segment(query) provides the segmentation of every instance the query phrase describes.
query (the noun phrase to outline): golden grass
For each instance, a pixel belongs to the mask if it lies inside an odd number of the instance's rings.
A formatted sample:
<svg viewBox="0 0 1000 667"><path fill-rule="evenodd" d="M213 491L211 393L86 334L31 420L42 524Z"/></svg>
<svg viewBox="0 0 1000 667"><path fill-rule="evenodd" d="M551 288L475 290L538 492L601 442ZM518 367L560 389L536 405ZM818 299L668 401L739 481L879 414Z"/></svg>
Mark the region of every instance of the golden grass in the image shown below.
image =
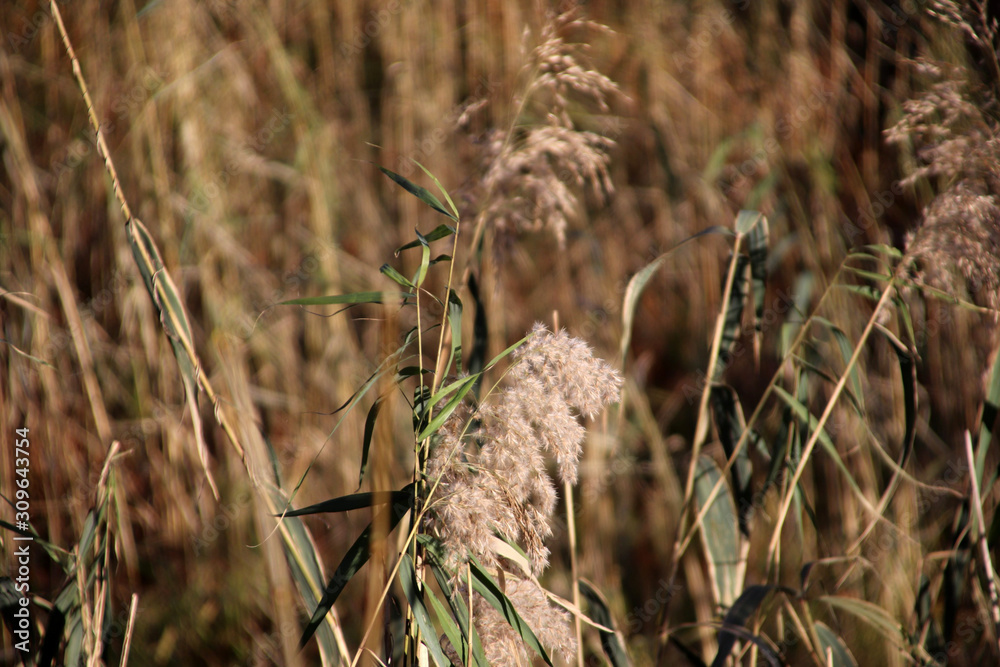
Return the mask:
<svg viewBox="0 0 1000 667"><path fill-rule="evenodd" d="M191 345L253 467L267 468L265 436L274 450L286 492L305 476L296 507L353 492L357 486L365 411L333 415L413 323L389 307L364 306L330 318L275 304L291 298L389 287L377 269L403 243L440 220L378 173L370 161L400 171L417 158L466 206L484 173L479 134L514 123L526 65L546 19L535 3L383 3L363 9L353 2L222 0L114 4L79 0L60 4L126 197L156 243L191 320ZM31 427L34 526L48 541L67 548L78 543L112 441L127 451L111 487L111 636L108 665L119 658L133 592L139 599L129 655L133 664L313 664L315 648L295 657L304 610L291 582L267 510L206 400L199 404L208 462L221 496L216 501L202 468L175 355L128 247L128 237L55 24L44 5L4 3L0 55L0 338L0 441L7 471L14 428ZM959 34L921 15L874 4L861 10L848 3L689 3L684 2L588 3L587 16L615 32L590 35L587 57L624 92L610 110L624 122L605 133L617 142L608 167L614 197L584 199L581 217L567 226L565 249L549 234L520 234L500 253L484 252L481 279L491 333L489 358L557 309L562 324L610 359L620 347L622 298L630 276L678 242L751 206L766 211L771 224L771 286L765 304L776 311L804 274L816 284L803 300L808 313L833 281L849 247L869 242L899 244L942 184L930 179L899 188L918 160L911 145L886 146L882 133L927 84L905 58L924 54L967 66ZM628 418L590 434L581 465L576 521L581 572L607 594L637 664L655 664L663 582L669 573L699 410L688 398L707 366L728 263L725 244L708 238L670 256L641 299L626 370ZM820 525L768 539L789 495L762 497L746 580L797 585L801 563L857 553L873 565L817 564L820 585L874 602L911 631L921 631L913 617L922 571L934 591L944 590L955 497L903 481L870 539L856 543L871 521L835 466L815 458L801 473ZM987 316L929 300L921 327L919 449L908 472L924 483L965 493L968 471L961 432L975 427L992 340L964 346ZM840 404L830 411L831 431L864 496L876 505L894 473L867 445L880 442L896 459L904 408L893 350L878 341L860 352L868 427ZM399 401L386 406L365 490L397 488L413 466L409 415ZM338 604L346 645L356 650L393 563L388 555L367 567L368 585L349 585ZM709 622L715 613L703 555L690 551L664 622ZM760 369L744 354L726 369L749 414L778 364L779 321L765 329ZM305 521L329 570L369 520L362 512ZM864 624L833 613L823 616L859 655L883 664L903 664ZM822 311L856 344L871 316L850 293L833 290ZM548 581L564 594L572 585L566 531L557 531ZM31 590L52 600L64 574L38 556ZM971 583L953 625L976 628L978 583ZM466 129L452 127L471 97L489 99ZM982 645L970 639L947 664L972 664ZM818 415L831 396L832 384L807 396ZM841 359L834 341L816 343L817 358ZM689 642L711 658L713 633ZM415 260L404 253L393 266L412 274ZM709 435L704 451L724 462L721 448ZM13 476L3 473L0 492L12 498ZM773 428L780 410L770 405L761 418ZM600 655L595 633L585 632L587 651ZM366 646L381 652L381 622ZM780 568L767 569L768 548L780 556ZM12 549L4 534L0 552L5 568Z"/></svg>

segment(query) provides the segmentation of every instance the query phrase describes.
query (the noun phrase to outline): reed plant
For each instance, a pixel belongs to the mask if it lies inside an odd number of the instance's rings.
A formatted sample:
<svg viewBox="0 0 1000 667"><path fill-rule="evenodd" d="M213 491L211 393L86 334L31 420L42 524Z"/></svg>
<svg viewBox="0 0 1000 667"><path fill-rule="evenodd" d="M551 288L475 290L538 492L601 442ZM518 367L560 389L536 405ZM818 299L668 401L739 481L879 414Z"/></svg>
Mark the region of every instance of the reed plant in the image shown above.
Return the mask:
<svg viewBox="0 0 1000 667"><path fill-rule="evenodd" d="M27 530L3 519L0 549L9 556L13 537L34 539L31 657L14 652L11 606L22 602L12 580L0 578L4 664L634 664L973 665L1000 656L1000 596L993 564L997 536L995 426L1000 384L996 347L1000 251L997 229L997 27L988 3L598 3L555 11L530 3L386 4L370 11L351 2L266 5L251 1L114 6L51 2L28 19L4 5L0 131L2 137L0 438L31 426L38 508ZM14 499L13 475L3 475L2 497Z"/></svg>

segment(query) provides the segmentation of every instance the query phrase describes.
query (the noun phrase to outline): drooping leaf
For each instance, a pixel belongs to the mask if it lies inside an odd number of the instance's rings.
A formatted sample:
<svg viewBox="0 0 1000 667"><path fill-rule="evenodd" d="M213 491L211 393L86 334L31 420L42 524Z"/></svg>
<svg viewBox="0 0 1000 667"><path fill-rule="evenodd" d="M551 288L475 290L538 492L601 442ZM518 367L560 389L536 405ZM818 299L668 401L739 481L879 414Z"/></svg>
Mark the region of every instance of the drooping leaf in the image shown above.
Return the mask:
<svg viewBox="0 0 1000 667"><path fill-rule="evenodd" d="M503 592L492 576L485 570L474 557L469 561L473 579L472 581L474 590L484 597L486 602L499 611L506 621L528 646L538 654L547 665L552 665L551 660L533 631L521 617L510 600Z"/></svg>
<svg viewBox="0 0 1000 667"><path fill-rule="evenodd" d="M828 667L858 667L857 663L844 643L842 639L827 626L821 622L815 622L814 627L819 643L820 657Z"/></svg>
<svg viewBox="0 0 1000 667"><path fill-rule="evenodd" d="M866 622L887 640L897 647L901 647L905 645L904 635L900 624L892 618L886 610L877 605L862 599L836 595L818 597L817 602L827 604L834 608L852 615Z"/></svg>
<svg viewBox="0 0 1000 667"><path fill-rule="evenodd" d="M751 585L744 590L736 601L729 609L724 618L722 627L719 632L717 653L711 667L724 667L729 656L738 639L738 635L731 630L738 628L743 628L767 596L778 587L771 585Z"/></svg>
<svg viewBox="0 0 1000 667"><path fill-rule="evenodd" d="M589 582L581 578L579 581L580 591L582 595L588 602L587 616L597 624L609 628L615 628L614 622L607 602L602 594ZM618 632L609 632L605 630L599 630L601 644L605 654L612 667L629 667L631 664L622 639Z"/></svg>
<svg viewBox="0 0 1000 667"><path fill-rule="evenodd" d="M454 226L443 223L424 236L426 242L433 242L454 234L457 232ZM422 245L419 240L414 240L396 249L393 253L398 256L402 251Z"/></svg>
<svg viewBox="0 0 1000 667"><path fill-rule="evenodd" d="M834 337L838 346L845 368L853 355L854 348L844 331L832 322L820 316L814 316L813 321L827 329ZM851 369L850 375L851 395L863 417L864 411L864 394L858 366L854 365Z"/></svg>
<svg viewBox="0 0 1000 667"><path fill-rule="evenodd" d="M419 288L423 283L426 277L430 262L430 246L427 240L419 231L415 231L417 239L421 246L421 261L416 274L412 281L415 286Z"/></svg>
<svg viewBox="0 0 1000 667"><path fill-rule="evenodd" d="M448 192L442 185L437 177L427 169L424 165L417 161L413 160L414 163L433 181L448 203L453 215L452 217L457 221L459 217L459 212Z"/></svg>
<svg viewBox="0 0 1000 667"><path fill-rule="evenodd" d="M437 632L427 612L423 598L427 590L421 590L416 578L416 574L411 557L408 553L401 557L399 572L399 581L409 604L409 609L416 620L421 633L423 642L439 667L450 667L451 663L445 655L441 648Z"/></svg>
<svg viewBox="0 0 1000 667"><path fill-rule="evenodd" d="M386 168L379 166L378 168L390 178L406 190L418 198L433 209L455 221L458 220L457 216L445 209L440 201L435 195L425 188L414 183L408 179Z"/></svg>
<svg viewBox="0 0 1000 667"><path fill-rule="evenodd" d="M449 605L462 633L463 639L467 642L467 646L460 647L454 646L462 657L467 656L467 647L471 645L473 661L483 667L488 667L488 662L481 642L475 627L469 623L469 611L467 600L462 598L452 591L450 583L451 576L446 572L443 566L446 557L440 543L428 534L420 534L417 538L418 542L425 547L429 565L439 586L446 597Z"/></svg>
<svg viewBox="0 0 1000 667"><path fill-rule="evenodd" d="M620 353L624 363L631 342L632 332L638 302L653 274L661 267L666 257L684 245L700 237L711 234L720 234L732 236L731 230L721 226L712 226L683 240L657 257L651 262L641 269L630 279L623 298L622 316L623 330L620 346Z"/></svg>
<svg viewBox="0 0 1000 667"><path fill-rule="evenodd" d="M358 485L362 484L367 466L371 444L374 433L374 429L377 418L383 404L386 394L377 398L373 403L366 418L363 439L363 443Z"/></svg>
<svg viewBox="0 0 1000 667"><path fill-rule="evenodd" d="M398 284L408 288L415 289L414 283L401 274L394 268L387 264L383 264L380 268L380 272L388 277Z"/></svg>
<svg viewBox="0 0 1000 667"><path fill-rule="evenodd" d="M325 513L335 513L380 506L389 503L413 503L413 484L411 483L402 489L395 491L365 492L343 496L318 503L295 510L290 510L281 515L275 516L293 517Z"/></svg>
<svg viewBox="0 0 1000 667"><path fill-rule="evenodd" d="M337 295L307 297L281 301L276 305L302 305L307 306L349 304L381 304L414 297L414 293L406 292L361 292Z"/></svg>
<svg viewBox="0 0 1000 667"><path fill-rule="evenodd" d="M431 587L424 587L425 598L430 601L431 606L434 610L438 623L455 652L460 656L463 665L468 663L469 659L466 639L451 612L438 598Z"/></svg>
<svg viewBox="0 0 1000 667"><path fill-rule="evenodd" d="M870 504L851 473L843 461L835 445L826 430L822 429L818 434L818 441L839 470L844 474L845 480L858 498L866 505L870 507ZM810 432L818 428L819 421L801 402L793 397L779 385L774 385L775 394L789 406L802 428L808 428Z"/></svg>
<svg viewBox="0 0 1000 667"><path fill-rule="evenodd" d="M370 556L371 536L372 526L378 523L381 511L362 532L345 554L328 583L318 604L304 630L300 642L300 647L304 646L314 634L346 585L368 560ZM389 533L393 530L402 518L413 507L411 502L393 502L389 507Z"/></svg>
<svg viewBox="0 0 1000 667"><path fill-rule="evenodd" d="M197 377L201 372L186 311L177 289L163 262L157 247L149 232L138 218L130 218L125 226L131 250L144 282L158 312L163 329L172 346L180 371L193 428L198 457L207 480L215 498L219 498L218 490L208 464L208 447L204 440L203 429L198 402L199 387Z"/></svg>

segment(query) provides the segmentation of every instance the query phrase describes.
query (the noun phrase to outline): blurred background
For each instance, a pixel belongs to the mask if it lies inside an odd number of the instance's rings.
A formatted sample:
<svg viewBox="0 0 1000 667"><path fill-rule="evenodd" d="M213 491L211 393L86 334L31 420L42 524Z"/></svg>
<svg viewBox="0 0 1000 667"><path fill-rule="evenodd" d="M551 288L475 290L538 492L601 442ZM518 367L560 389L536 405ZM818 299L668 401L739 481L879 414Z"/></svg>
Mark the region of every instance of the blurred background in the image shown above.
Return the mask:
<svg viewBox="0 0 1000 667"><path fill-rule="evenodd" d="M225 404L267 437L286 489L304 480L294 502L300 506L356 491L368 398L328 437L344 413L336 413L407 329L394 306L366 306L345 312L274 305L298 297L393 288L378 269L385 261L407 274L419 259L393 250L445 220L378 173L381 164L431 188L412 160L420 161L450 191L464 216L458 254L466 256L495 134L538 122L519 104L534 51L557 4L537 2L274 0L66 0L59 4L130 206L152 234L187 307L203 367ZM771 226L767 307L783 315L764 326L760 363L743 354L725 372L749 415L778 366L780 326L792 301L808 313L833 281L850 248L873 242L904 248L927 206L949 183L947 174L902 182L920 166L919 145L887 142L886 132L936 81L917 61L931 58L975 109L998 83L978 43L923 2L790 1L608 2L582 2L580 16L607 27L569 26L566 39L581 43L580 60L619 85L595 130L610 141L610 192L579 191L579 214L568 221L564 243L547 229L490 232L475 268L489 329L489 357L523 335L535 321L558 322L626 372L630 405L623 424L594 423L579 486L581 572L605 592L638 665L655 664L659 606L649 604L667 578L697 405L731 246L721 237L706 237L667 257L639 302L629 356L620 359L622 300L629 277L682 240L713 225L730 226L740 208L763 210ZM0 6L0 337L1 491L12 498L14 429L31 427L34 526L46 540L68 549L79 541L110 443L118 439L129 453L118 463L112 506L108 664L117 663L130 595L139 596L131 665L313 664L315 647L295 653L299 629L307 617L239 461L202 400L209 464L222 495L216 502L201 470L176 359L126 243L124 221L87 120L87 112L47 3L18 0ZM919 337L919 414L912 476L966 492L962 432L976 425L993 342L992 317L936 301L913 309ZM914 634L921 573L940 588L959 499L909 485L887 512L904 530L871 548L869 568L843 583L842 568L820 575L827 590L844 588L888 611L907 636ZM888 473L862 445L876 437L896 459L903 434L903 398L896 354L882 340L862 355L867 422L843 416L830 431L864 492L877 501ZM857 501L831 463L819 462L804 479L817 520L789 545L777 582L795 586L804 562L841 555L860 532ZM400 488L412 470L410 417L402 399L385 407L364 488ZM336 605L348 647L357 648L392 561L368 564L371 583L352 582ZM714 614L703 561L694 549L684 559L670 624L705 622ZM328 573L370 518L362 511L306 520ZM861 622L839 617L838 631L863 664L905 664L897 653ZM872 305L844 291L825 301L826 316L856 341ZM34 594L54 599L66 575L38 549L32 568ZM564 530L556 530L546 585L565 596L570 583ZM933 613L950 615L951 630L977 613L971 586L950 610L934 595ZM973 664L985 649L981 622L946 664ZM3 535L0 574L13 563L13 544ZM694 632L684 640L711 658L706 638ZM2 661L14 661L10 635L4 633ZM462 285L470 326L475 308ZM748 583L768 579L751 565ZM587 651L601 664L595 635Z"/></svg>

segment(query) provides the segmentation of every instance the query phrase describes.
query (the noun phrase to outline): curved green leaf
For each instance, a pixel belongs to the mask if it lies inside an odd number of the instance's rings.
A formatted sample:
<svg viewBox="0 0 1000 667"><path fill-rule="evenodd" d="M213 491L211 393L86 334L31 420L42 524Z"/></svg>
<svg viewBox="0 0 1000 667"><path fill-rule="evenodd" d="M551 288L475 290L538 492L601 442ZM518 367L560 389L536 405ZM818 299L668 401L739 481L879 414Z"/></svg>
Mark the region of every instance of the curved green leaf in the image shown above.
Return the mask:
<svg viewBox="0 0 1000 667"><path fill-rule="evenodd" d="M406 292L395 292L372 291L368 292L360 292L338 295L321 296L300 298L282 301L275 305L307 305L311 306L320 305L353 304L380 304L414 297L414 293Z"/></svg>
<svg viewBox="0 0 1000 667"><path fill-rule="evenodd" d="M474 558L470 562L471 571L473 576L473 588L492 606L503 615L508 623L527 645L539 655L547 665L552 665L551 660L535 634L519 614L510 600L501 590L491 575Z"/></svg>
<svg viewBox="0 0 1000 667"><path fill-rule="evenodd" d="M414 486L412 483L397 491L370 492L358 493L332 499L295 510L290 510L284 513L283 517L293 517L325 513L336 513L378 506L388 503L412 503Z"/></svg>
<svg viewBox="0 0 1000 667"><path fill-rule="evenodd" d="M370 556L371 536L372 526L377 522L380 515L377 515L370 524L366 527L348 550L330 579L318 604L304 630L300 642L300 647L304 646L314 634L346 585L368 560ZM394 502L389 506L389 532L393 530L402 518L412 507L412 501Z"/></svg>
<svg viewBox="0 0 1000 667"><path fill-rule="evenodd" d="M445 656L438 639L438 634L428 615L423 598L425 594L430 593L428 589L421 590L416 578L416 574L410 554L403 554L400 562L399 573L399 581L409 604L409 608L417 622L419 628L423 637L423 642L439 667L450 667L452 662ZM454 634L457 642L457 629L451 623L452 633L446 632L450 640Z"/></svg>
<svg viewBox="0 0 1000 667"><path fill-rule="evenodd" d="M427 234L423 236L427 242L433 242L442 238L452 235L456 233L456 228L450 225L443 223ZM402 251L422 245L419 240L414 240L396 249L394 253L397 257Z"/></svg>
<svg viewBox="0 0 1000 667"><path fill-rule="evenodd" d="M438 198L424 187L417 185L408 179L386 168L379 166L380 170L399 185L418 198L433 209L455 221L458 220L457 216L445 209Z"/></svg>
<svg viewBox="0 0 1000 667"><path fill-rule="evenodd" d="M842 639L827 626L821 622L815 622L814 627L819 643L820 658L831 667L858 667L857 663L844 643Z"/></svg>

